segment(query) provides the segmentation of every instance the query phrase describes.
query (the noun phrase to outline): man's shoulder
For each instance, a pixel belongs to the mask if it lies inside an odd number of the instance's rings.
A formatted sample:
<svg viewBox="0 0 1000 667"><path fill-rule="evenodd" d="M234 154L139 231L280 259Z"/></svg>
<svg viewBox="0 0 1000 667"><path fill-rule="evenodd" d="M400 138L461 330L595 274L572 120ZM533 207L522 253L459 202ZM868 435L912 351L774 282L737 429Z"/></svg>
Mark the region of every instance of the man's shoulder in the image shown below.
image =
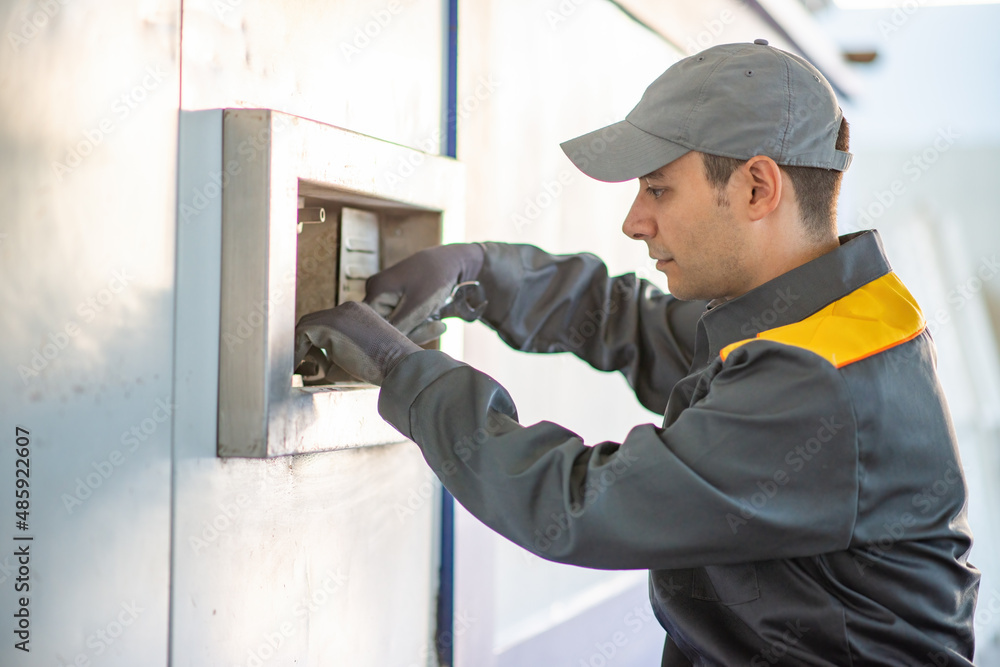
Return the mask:
<svg viewBox="0 0 1000 667"><path fill-rule="evenodd" d="M919 336L926 327L926 321L916 301L895 273L890 272L853 291L800 321L760 332L756 337L737 341L722 348L719 355L724 363L733 352L755 341L767 341L808 351L818 356L836 368L841 368L903 344Z"/></svg>

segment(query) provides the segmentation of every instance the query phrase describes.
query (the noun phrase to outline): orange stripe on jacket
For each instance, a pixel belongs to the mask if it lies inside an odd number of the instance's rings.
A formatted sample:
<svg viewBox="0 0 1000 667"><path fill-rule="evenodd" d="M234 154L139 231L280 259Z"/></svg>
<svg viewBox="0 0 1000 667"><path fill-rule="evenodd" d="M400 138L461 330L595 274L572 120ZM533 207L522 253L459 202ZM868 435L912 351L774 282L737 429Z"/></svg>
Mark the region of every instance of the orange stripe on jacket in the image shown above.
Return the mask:
<svg viewBox="0 0 1000 667"><path fill-rule="evenodd" d="M801 321L761 332L754 338L738 341L724 347L720 353L723 362L734 349L754 340L770 340L807 349L819 355L838 368L871 356L911 340L920 334L926 327L926 321L914 298L895 274L891 272L854 291Z"/></svg>

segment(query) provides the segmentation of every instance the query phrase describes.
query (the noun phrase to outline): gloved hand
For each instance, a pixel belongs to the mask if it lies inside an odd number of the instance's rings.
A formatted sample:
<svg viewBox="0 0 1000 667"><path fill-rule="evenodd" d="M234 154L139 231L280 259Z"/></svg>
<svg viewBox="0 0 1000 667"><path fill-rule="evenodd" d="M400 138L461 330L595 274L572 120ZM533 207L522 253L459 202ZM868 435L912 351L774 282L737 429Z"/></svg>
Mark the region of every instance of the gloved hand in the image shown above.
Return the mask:
<svg viewBox="0 0 1000 667"><path fill-rule="evenodd" d="M302 317L295 329L295 368L299 364L313 346L323 349L330 360L355 377L365 382L380 386L391 370L408 355L421 350L417 344L410 340L365 304L356 302L346 302L334 308L308 314Z"/></svg>
<svg viewBox="0 0 1000 667"><path fill-rule="evenodd" d="M442 334L446 327L439 319L443 316L459 315L458 312L441 312L458 284L476 280L484 262L484 250L478 243L440 245L423 250L372 276L367 280L365 302L418 345L434 340ZM461 316L469 321L474 320L486 305L484 300L465 312Z"/></svg>

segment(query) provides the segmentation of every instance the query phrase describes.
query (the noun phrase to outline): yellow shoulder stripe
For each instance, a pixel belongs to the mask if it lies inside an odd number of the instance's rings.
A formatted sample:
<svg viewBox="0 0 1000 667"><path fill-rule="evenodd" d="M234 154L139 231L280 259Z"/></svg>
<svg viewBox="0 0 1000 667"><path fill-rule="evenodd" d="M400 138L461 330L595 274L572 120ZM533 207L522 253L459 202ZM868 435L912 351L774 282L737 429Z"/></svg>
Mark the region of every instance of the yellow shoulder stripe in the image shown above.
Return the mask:
<svg viewBox="0 0 1000 667"><path fill-rule="evenodd" d="M843 297L802 321L761 332L755 338L738 341L723 348L720 353L722 361L735 349L753 340L764 339L805 348L819 355L838 368L842 367L911 340L920 334L926 327L926 321L916 301L896 275L890 272Z"/></svg>

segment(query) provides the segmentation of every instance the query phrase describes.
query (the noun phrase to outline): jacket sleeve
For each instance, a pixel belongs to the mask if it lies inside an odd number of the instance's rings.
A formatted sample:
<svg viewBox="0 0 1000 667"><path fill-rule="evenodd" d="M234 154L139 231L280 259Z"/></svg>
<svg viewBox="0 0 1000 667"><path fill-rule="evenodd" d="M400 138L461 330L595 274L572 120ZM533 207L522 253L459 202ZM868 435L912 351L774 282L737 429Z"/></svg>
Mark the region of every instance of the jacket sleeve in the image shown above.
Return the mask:
<svg viewBox="0 0 1000 667"><path fill-rule="evenodd" d="M486 290L489 303L481 320L494 329L507 344L518 350L532 352L572 352L598 370L621 371L646 409L662 414L669 394L675 383L686 375L692 360L697 321L706 308L706 301L681 301L632 274L610 277L603 262L592 254L552 255L530 245L494 243L483 243L485 258L479 279Z"/></svg>
<svg viewBox="0 0 1000 667"><path fill-rule="evenodd" d="M622 443L605 442L589 447L570 430L550 422L521 426L509 394L492 378L437 351L421 351L407 357L385 378L378 407L383 417L420 446L425 459L454 497L484 523L527 550L549 560L600 569L668 569L807 556L848 548L858 501L856 429L848 391L834 368L814 354L765 340L745 345L714 364L719 367L708 392L664 430L649 424L633 427Z"/></svg>

